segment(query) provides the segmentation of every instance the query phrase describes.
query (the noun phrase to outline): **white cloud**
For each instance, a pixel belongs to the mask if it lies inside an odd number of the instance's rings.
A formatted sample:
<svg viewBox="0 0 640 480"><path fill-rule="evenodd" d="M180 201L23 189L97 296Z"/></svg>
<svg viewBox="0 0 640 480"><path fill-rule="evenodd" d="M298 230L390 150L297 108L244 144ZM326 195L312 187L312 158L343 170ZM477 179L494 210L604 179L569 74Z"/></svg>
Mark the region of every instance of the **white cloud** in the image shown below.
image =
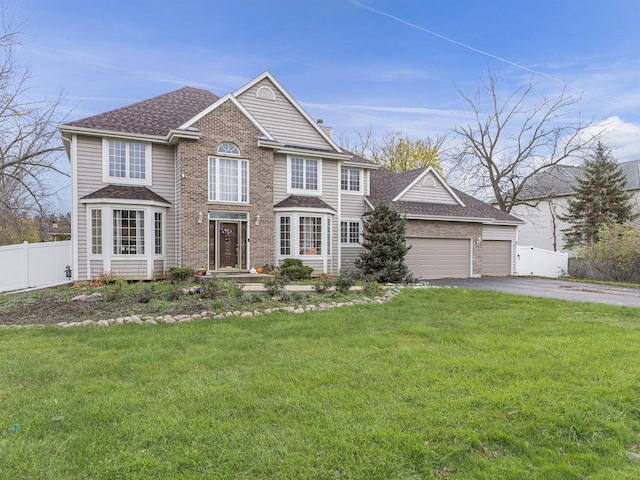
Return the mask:
<svg viewBox="0 0 640 480"><path fill-rule="evenodd" d="M617 116L612 116L591 128L598 129L603 132L602 142L612 149L613 156L620 162L640 159L640 125L632 123L626 122L621 118Z"/></svg>

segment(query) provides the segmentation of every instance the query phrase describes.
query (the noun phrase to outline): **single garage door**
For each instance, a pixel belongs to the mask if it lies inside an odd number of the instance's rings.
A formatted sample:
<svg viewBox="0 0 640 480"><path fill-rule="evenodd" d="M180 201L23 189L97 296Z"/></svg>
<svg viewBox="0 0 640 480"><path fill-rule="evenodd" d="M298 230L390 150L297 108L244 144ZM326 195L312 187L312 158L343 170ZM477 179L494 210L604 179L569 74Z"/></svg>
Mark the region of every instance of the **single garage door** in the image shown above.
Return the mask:
<svg viewBox="0 0 640 480"><path fill-rule="evenodd" d="M482 275L487 276L507 276L511 274L511 262L512 254L511 241L493 240L484 240L482 243Z"/></svg>
<svg viewBox="0 0 640 480"><path fill-rule="evenodd" d="M409 236L406 243L413 246L407 253L406 262L414 277L422 279L451 278L467 278L471 276L471 239L418 238Z"/></svg>

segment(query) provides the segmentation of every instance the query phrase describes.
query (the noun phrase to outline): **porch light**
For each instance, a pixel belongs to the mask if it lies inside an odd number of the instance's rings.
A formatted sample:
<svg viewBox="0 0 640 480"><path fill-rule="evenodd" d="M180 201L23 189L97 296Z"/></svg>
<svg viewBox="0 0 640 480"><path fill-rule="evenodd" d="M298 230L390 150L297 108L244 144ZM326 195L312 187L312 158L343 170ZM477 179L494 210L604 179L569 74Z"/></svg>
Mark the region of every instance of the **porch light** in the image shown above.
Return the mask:
<svg viewBox="0 0 640 480"><path fill-rule="evenodd" d="M198 224L202 224L203 220L203 213L201 212L199 212L198 217L198 221L197 219Z"/></svg>
<svg viewBox="0 0 640 480"><path fill-rule="evenodd" d="M68 264L65 269L65 274L68 280L70 281L72 276L72 271L70 266Z"/></svg>
<svg viewBox="0 0 640 480"><path fill-rule="evenodd" d="M482 240L479 236L475 241L475 245L478 247L480 247L482 243Z"/></svg>
<svg viewBox="0 0 640 480"><path fill-rule="evenodd" d="M256 214L255 221L255 225L259 225L260 223L260 218L261 218L259 214L257 216Z"/></svg>

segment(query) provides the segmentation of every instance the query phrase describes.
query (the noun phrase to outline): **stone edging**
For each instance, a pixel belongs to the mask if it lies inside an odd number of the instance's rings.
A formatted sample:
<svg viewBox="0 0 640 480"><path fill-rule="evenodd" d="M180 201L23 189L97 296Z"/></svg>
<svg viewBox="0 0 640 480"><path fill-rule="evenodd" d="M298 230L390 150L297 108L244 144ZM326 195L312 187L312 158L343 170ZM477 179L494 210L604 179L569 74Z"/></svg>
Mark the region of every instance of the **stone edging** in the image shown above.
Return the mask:
<svg viewBox="0 0 640 480"><path fill-rule="evenodd" d="M290 306L269 309L249 311L239 311L220 313L205 311L192 315L159 316L141 315L134 315L97 321L87 320L80 322L63 322L53 325L32 324L28 325L0 325L0 328L21 328L55 326L66 328L70 327L96 325L105 327L123 324L156 325L160 323L172 324L177 323L185 323L205 319L222 319L230 317L249 318L281 312L290 312L298 314L314 311L319 311L355 305L375 303L380 304L390 300L400 291L396 289L390 289L383 296L379 296L372 299L367 297L360 299L343 302L320 303L316 305L308 305L296 307Z"/></svg>

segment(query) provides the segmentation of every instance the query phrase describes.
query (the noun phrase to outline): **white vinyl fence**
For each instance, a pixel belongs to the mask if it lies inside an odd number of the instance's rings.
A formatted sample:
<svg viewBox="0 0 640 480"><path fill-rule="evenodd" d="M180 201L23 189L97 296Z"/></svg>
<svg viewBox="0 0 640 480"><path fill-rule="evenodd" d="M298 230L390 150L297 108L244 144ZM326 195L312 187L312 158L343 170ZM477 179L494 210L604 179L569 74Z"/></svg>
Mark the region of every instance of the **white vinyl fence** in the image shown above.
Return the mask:
<svg viewBox="0 0 640 480"><path fill-rule="evenodd" d="M568 254L564 252L557 252L543 249L531 246L517 246L516 274L522 276L541 276L558 278L568 273Z"/></svg>
<svg viewBox="0 0 640 480"><path fill-rule="evenodd" d="M71 265L72 255L71 240L66 241L37 243L27 243L5 246L0 246L0 291L6 291L60 284L68 282L65 271L67 265Z"/></svg>

